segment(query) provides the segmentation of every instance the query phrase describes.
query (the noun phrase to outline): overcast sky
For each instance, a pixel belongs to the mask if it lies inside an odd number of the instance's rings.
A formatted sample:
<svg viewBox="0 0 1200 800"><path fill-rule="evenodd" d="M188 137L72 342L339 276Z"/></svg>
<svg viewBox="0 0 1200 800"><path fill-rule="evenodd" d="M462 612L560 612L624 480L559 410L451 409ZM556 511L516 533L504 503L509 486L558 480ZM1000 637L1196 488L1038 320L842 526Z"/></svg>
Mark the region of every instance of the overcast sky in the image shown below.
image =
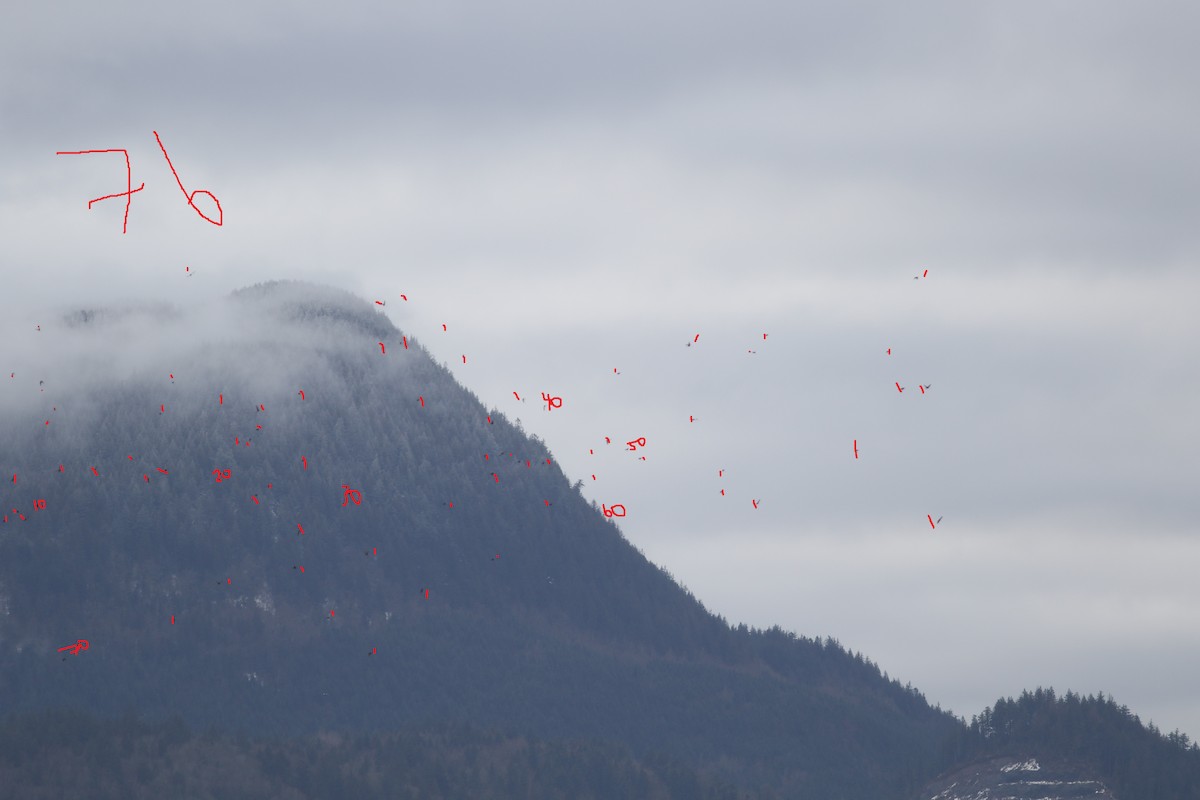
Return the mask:
<svg viewBox="0 0 1200 800"><path fill-rule="evenodd" d="M1036 685L1112 694L1146 720L1200 737L1200 542L1197 538L1200 357L1197 197L1200 75L1195 4L1084 2L788 2L271 4L26 3L7 11L0 39L0 288L7 317L53 324L61 309L157 300L184 307L262 280L296 278L335 285L376 300L485 401L543 437L564 468L597 502L625 505L625 535L727 620L834 637L961 716ZM176 185L154 130L188 192L207 190L221 203L222 226L204 221ZM121 154L55 155L56 151L126 148L135 188L124 232L125 199L87 200L126 190ZM6 337L0 362L17 359L28 338ZM563 408L545 411L540 391L563 397ZM196 208L217 219L210 197L198 193Z"/></svg>

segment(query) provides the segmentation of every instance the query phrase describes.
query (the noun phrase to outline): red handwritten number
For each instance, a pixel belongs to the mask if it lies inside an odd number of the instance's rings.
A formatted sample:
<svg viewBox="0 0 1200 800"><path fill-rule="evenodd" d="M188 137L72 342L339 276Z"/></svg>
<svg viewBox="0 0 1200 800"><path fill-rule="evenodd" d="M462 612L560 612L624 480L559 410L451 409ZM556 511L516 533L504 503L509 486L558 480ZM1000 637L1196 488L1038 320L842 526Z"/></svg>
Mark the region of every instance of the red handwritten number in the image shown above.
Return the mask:
<svg viewBox="0 0 1200 800"><path fill-rule="evenodd" d="M211 472L215 477L215 482L220 483L224 479L230 479L232 476L231 470L226 469L226 470L215 469Z"/></svg>
<svg viewBox="0 0 1200 800"><path fill-rule="evenodd" d="M356 506L361 505L362 499L361 492L358 490L352 490L348 484L341 485L344 490L344 497L342 506L346 507L351 500Z"/></svg>
<svg viewBox="0 0 1200 800"><path fill-rule="evenodd" d="M154 135L181 190L187 199L188 204L204 219L217 226L223 226L223 212L219 200L210 192L206 190L195 190L189 194L183 185L164 147L158 134L154 131ZM218 212L218 220L211 219L195 205L194 199L197 194L204 194L211 198L216 205Z"/></svg>
<svg viewBox="0 0 1200 800"><path fill-rule="evenodd" d="M645 437L640 437L627 443L630 451L636 451L639 445L645 448L646 444L646 440Z"/></svg>
<svg viewBox="0 0 1200 800"><path fill-rule="evenodd" d="M614 504L611 508L603 504L602 505L602 511L606 517L624 517L626 514L626 508L621 504ZM621 509L618 513L617 509Z"/></svg>
<svg viewBox="0 0 1200 800"><path fill-rule="evenodd" d="M35 499L34 504L34 511L43 510L46 508L46 501L43 499Z"/></svg>
<svg viewBox="0 0 1200 800"><path fill-rule="evenodd" d="M541 394L543 402L548 403L548 410L551 410L555 408L562 408L562 397L551 397L546 392L542 392Z"/></svg>
<svg viewBox="0 0 1200 800"><path fill-rule="evenodd" d="M78 655L79 651L89 649L89 643L87 640L79 639L75 644L60 648L58 648L58 652L69 651L71 655Z"/></svg>
<svg viewBox="0 0 1200 800"><path fill-rule="evenodd" d="M124 149L104 149L100 150L68 151L56 151L56 155L71 154L120 153L124 154L127 170L127 192L113 194L89 200L88 205L89 211L93 203L122 196L126 198L126 203L122 234L127 233L127 225L132 193L144 190L144 182L136 189L132 189L131 182L131 166L128 151Z"/></svg>

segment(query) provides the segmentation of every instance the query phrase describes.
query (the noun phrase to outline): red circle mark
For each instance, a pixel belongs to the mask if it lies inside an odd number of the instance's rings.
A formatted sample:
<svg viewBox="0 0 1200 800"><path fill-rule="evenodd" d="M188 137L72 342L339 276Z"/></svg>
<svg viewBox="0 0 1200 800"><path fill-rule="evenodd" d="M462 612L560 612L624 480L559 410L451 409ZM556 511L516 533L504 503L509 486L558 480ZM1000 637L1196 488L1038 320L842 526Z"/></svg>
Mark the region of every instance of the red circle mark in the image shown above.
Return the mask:
<svg viewBox="0 0 1200 800"><path fill-rule="evenodd" d="M206 190L195 190L188 197L188 204L204 219L217 226L223 226L223 212L219 200L210 192ZM214 220L202 212L194 203L194 199L197 194L203 194L209 196L217 206L219 220Z"/></svg>

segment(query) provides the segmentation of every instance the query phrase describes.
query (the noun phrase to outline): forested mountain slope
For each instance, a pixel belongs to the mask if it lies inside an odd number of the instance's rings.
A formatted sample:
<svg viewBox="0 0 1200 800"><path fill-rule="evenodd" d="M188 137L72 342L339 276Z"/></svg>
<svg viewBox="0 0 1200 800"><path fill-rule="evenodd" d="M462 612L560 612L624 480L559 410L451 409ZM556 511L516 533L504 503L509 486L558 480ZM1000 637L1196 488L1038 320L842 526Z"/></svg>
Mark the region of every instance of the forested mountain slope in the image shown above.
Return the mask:
<svg viewBox="0 0 1200 800"><path fill-rule="evenodd" d="M168 308L78 311L48 329L46 366L12 376L0 391L0 465L7 522L0 524L0 688L7 710L68 706L108 715L128 709L260 734L409 729L425 720L460 721L543 737L581 737L622 742L639 755L654 748L748 786L767 785L789 797L902 798L939 768L938 745L961 724L834 642L728 626L648 560L570 482L544 444L484 405L371 304L335 289L280 282L243 290L210 308L185 313ZM57 651L81 638L90 646L76 656Z"/></svg>

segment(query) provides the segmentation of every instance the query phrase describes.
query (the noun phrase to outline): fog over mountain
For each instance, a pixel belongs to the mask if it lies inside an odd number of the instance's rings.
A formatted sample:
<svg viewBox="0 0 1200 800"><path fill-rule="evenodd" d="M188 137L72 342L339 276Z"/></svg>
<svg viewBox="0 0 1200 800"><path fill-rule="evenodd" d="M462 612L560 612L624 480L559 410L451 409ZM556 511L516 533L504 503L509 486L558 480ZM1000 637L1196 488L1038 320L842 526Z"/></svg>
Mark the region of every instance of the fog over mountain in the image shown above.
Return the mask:
<svg viewBox="0 0 1200 800"><path fill-rule="evenodd" d="M328 287L280 282L247 288L211 305L184 311L164 306L80 309L49 318L41 331L57 370L9 375L0 435L6 513L0 534L0 667L9 712L61 708L111 715L128 711L277 740L326 730L378 732L447 723L497 728L507 735L620 743L635 759L666 757L715 787L788 796L907 797L936 774L964 759L995 754L957 720L835 641L728 625L627 541L608 510L588 502L543 442L471 394L371 302ZM1200 766L1200 753L1182 736L1154 758L1184 772ZM1025 742L1040 751L1078 755L1081 744L1054 739ZM633 775L617 753L610 769ZM1132 736L1159 737L1135 726Z"/></svg>

